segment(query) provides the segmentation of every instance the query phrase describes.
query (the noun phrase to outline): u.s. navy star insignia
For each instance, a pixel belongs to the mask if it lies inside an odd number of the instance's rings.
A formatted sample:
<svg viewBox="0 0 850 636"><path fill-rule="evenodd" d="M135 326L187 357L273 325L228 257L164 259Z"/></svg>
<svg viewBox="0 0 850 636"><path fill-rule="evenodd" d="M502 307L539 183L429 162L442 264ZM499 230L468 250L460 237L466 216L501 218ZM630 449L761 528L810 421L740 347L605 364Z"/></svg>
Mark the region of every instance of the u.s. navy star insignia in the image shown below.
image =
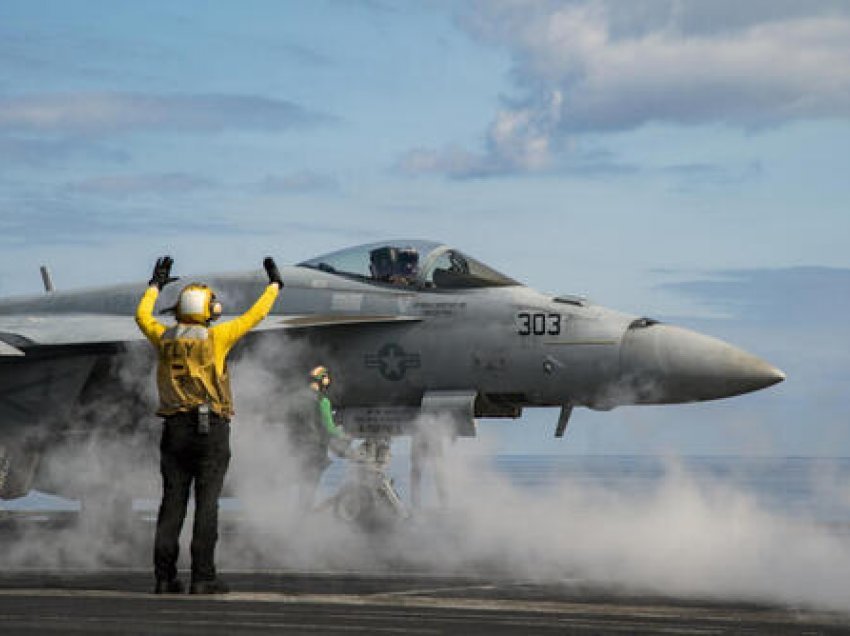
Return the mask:
<svg viewBox="0 0 850 636"><path fill-rule="evenodd" d="M376 354L367 354L363 357L367 368L377 368L382 376L386 379L392 381L398 381L403 379L408 369L420 367L420 358L419 354L409 354L399 345L395 343L387 343L380 348Z"/></svg>

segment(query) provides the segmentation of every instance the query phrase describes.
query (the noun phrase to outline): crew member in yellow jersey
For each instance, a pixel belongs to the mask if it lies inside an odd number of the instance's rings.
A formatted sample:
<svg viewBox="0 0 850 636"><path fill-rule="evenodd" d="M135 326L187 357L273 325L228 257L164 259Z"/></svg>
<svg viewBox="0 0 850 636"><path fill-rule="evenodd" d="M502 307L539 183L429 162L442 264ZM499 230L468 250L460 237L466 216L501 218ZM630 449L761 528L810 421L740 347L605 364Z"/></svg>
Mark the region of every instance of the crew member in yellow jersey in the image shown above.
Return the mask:
<svg viewBox="0 0 850 636"><path fill-rule="evenodd" d="M136 320L139 327L158 352L157 381L160 403L157 413L165 419L160 449L163 495L158 515L154 551L155 593L182 593L183 586L177 575L179 536L185 516L191 487L194 481L195 515L191 547L192 567L191 594L227 593L227 586L217 577L214 560L218 520L218 502L230 457L230 420L234 412L226 358L233 345L268 314L283 285L281 275L272 258L266 258L263 263L270 282L265 291L248 311L236 319L211 327L210 323L221 315L221 306L212 290L206 285L194 283L183 288L174 309L178 324L168 327L155 320L153 310L161 288L178 279L170 277L173 259L167 256L157 260L149 286L137 307Z"/></svg>

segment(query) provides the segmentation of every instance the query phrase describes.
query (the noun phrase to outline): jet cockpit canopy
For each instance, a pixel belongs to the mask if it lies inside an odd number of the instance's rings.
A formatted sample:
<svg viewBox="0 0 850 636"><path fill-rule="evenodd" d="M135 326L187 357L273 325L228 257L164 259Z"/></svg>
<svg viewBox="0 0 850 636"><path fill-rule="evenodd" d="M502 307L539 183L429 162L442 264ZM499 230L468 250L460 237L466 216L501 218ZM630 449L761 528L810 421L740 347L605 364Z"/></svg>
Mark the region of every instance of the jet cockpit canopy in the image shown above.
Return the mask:
<svg viewBox="0 0 850 636"><path fill-rule="evenodd" d="M445 245L429 241L413 240L394 240L361 245L330 253L299 263L298 266L316 269L330 273L396 286L411 286L419 288L450 289L463 289L512 286L519 283L473 258Z"/></svg>

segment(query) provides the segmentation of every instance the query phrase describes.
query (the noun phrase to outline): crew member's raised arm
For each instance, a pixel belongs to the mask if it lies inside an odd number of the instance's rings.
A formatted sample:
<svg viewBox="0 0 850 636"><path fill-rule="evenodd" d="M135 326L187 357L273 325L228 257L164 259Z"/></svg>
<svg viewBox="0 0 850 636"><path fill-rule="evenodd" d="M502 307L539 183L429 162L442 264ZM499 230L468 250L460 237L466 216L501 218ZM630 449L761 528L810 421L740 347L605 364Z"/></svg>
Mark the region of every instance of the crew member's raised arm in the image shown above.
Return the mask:
<svg viewBox="0 0 850 636"><path fill-rule="evenodd" d="M212 328L215 333L217 339L220 338L225 349L229 349L241 338L268 315L279 293L283 286L283 282L279 271L272 257L267 257L263 263L269 278L269 284L264 292L252 306L243 314L237 318Z"/></svg>
<svg viewBox="0 0 850 636"><path fill-rule="evenodd" d="M155 319L153 313L154 307L160 291L164 286L178 279L170 275L173 259L169 256L157 259L148 288L143 295L137 307L135 318L136 322L140 329L153 345L158 346L162 335L167 328Z"/></svg>

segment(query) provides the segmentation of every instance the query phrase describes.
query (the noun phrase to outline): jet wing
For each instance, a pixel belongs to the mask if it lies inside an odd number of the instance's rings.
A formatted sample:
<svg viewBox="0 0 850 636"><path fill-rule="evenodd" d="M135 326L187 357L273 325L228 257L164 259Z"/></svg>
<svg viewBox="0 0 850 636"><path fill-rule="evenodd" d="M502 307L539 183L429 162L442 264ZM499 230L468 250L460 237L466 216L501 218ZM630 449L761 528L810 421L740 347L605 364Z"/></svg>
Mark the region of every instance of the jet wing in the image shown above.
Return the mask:
<svg viewBox="0 0 850 636"><path fill-rule="evenodd" d="M17 314L13 316L0 316L0 356L23 356L30 348L45 351L49 348L54 351L58 348L78 351L107 353L118 351L127 343L145 341L132 316L100 314L37 314L25 315ZM321 314L309 315L270 315L253 330L258 331L297 330L312 328L352 325L401 323L421 321L419 317L395 315Z"/></svg>
<svg viewBox="0 0 850 636"><path fill-rule="evenodd" d="M132 316L101 314L57 314L6 315L0 317L0 357L32 355L36 350L42 353L74 352L79 353L115 353L122 350L126 344L145 340ZM422 319L414 316L347 314L306 314L288 316L270 315L252 331L271 331L361 325L417 322Z"/></svg>
<svg viewBox="0 0 850 636"><path fill-rule="evenodd" d="M29 355L30 351L55 352L59 349L67 349L83 353L114 352L119 350L124 343L145 340L131 316L95 314L17 314L10 316L0 316L0 356L21 355Z"/></svg>

